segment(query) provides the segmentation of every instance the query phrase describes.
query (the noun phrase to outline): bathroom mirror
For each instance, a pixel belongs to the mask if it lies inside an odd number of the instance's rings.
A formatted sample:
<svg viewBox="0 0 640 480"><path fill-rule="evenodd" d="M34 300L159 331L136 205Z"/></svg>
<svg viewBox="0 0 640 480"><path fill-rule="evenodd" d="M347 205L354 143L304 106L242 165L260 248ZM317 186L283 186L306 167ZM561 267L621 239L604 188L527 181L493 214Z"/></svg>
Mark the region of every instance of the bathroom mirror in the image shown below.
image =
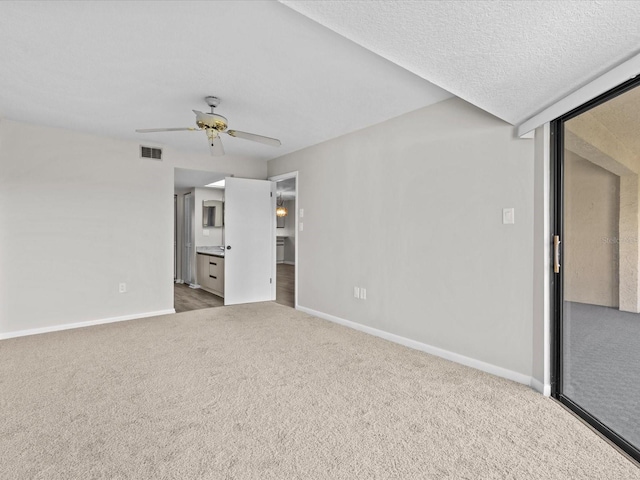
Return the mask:
<svg viewBox="0 0 640 480"><path fill-rule="evenodd" d="M219 200L204 200L203 203L203 228L216 227L222 227L224 220L224 205L223 201Z"/></svg>

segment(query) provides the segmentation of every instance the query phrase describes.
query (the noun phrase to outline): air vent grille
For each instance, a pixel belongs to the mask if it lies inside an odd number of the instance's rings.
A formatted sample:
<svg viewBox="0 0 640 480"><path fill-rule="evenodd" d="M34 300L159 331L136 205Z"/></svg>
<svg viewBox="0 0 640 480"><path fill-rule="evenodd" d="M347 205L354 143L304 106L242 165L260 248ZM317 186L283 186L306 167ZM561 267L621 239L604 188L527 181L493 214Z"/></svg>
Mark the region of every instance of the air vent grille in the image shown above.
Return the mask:
<svg viewBox="0 0 640 480"><path fill-rule="evenodd" d="M141 146L141 157L144 158L148 158L158 160L162 160L162 150L159 148L155 148L151 147Z"/></svg>

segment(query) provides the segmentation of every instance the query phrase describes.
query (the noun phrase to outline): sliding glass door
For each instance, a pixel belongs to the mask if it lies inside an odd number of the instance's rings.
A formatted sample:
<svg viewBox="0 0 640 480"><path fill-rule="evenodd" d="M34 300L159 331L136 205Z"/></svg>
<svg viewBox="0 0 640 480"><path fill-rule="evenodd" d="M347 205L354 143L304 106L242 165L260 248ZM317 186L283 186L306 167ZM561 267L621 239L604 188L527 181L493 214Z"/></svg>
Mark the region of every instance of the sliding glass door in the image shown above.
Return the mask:
<svg viewBox="0 0 640 480"><path fill-rule="evenodd" d="M625 84L554 122L555 222L554 228L555 342L554 396L611 439L636 459L640 459L640 248L638 240L640 231L640 82L635 80Z"/></svg>

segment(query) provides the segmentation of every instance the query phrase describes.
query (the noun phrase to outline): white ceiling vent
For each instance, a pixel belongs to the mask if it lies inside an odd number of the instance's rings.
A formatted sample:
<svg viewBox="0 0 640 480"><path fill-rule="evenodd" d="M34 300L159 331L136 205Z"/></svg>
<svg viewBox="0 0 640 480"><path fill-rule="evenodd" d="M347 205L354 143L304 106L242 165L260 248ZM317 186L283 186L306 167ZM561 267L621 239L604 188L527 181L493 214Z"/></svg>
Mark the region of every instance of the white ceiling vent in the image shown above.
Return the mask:
<svg viewBox="0 0 640 480"><path fill-rule="evenodd" d="M141 144L140 149L141 147L141 152L140 156L143 158L148 158L158 160L162 160L162 151L160 148L156 148L143 146Z"/></svg>

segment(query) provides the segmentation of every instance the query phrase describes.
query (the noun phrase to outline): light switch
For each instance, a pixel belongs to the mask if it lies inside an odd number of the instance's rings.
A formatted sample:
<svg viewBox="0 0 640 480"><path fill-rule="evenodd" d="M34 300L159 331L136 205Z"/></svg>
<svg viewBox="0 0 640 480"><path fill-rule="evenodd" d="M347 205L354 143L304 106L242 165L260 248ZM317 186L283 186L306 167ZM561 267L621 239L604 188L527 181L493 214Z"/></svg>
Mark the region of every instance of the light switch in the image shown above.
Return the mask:
<svg viewBox="0 0 640 480"><path fill-rule="evenodd" d="M505 224L514 224L515 222L515 217L514 208L504 208L502 214L502 223Z"/></svg>
<svg viewBox="0 0 640 480"><path fill-rule="evenodd" d="M303 223L299 223L299 231L303 231Z"/></svg>
<svg viewBox="0 0 640 480"><path fill-rule="evenodd" d="M203 231L203 236L209 236L209 230L205 229Z"/></svg>
<svg viewBox="0 0 640 480"><path fill-rule="evenodd" d="M299 213L299 217L302 218L304 217L304 209L302 208L300 208Z"/></svg>

